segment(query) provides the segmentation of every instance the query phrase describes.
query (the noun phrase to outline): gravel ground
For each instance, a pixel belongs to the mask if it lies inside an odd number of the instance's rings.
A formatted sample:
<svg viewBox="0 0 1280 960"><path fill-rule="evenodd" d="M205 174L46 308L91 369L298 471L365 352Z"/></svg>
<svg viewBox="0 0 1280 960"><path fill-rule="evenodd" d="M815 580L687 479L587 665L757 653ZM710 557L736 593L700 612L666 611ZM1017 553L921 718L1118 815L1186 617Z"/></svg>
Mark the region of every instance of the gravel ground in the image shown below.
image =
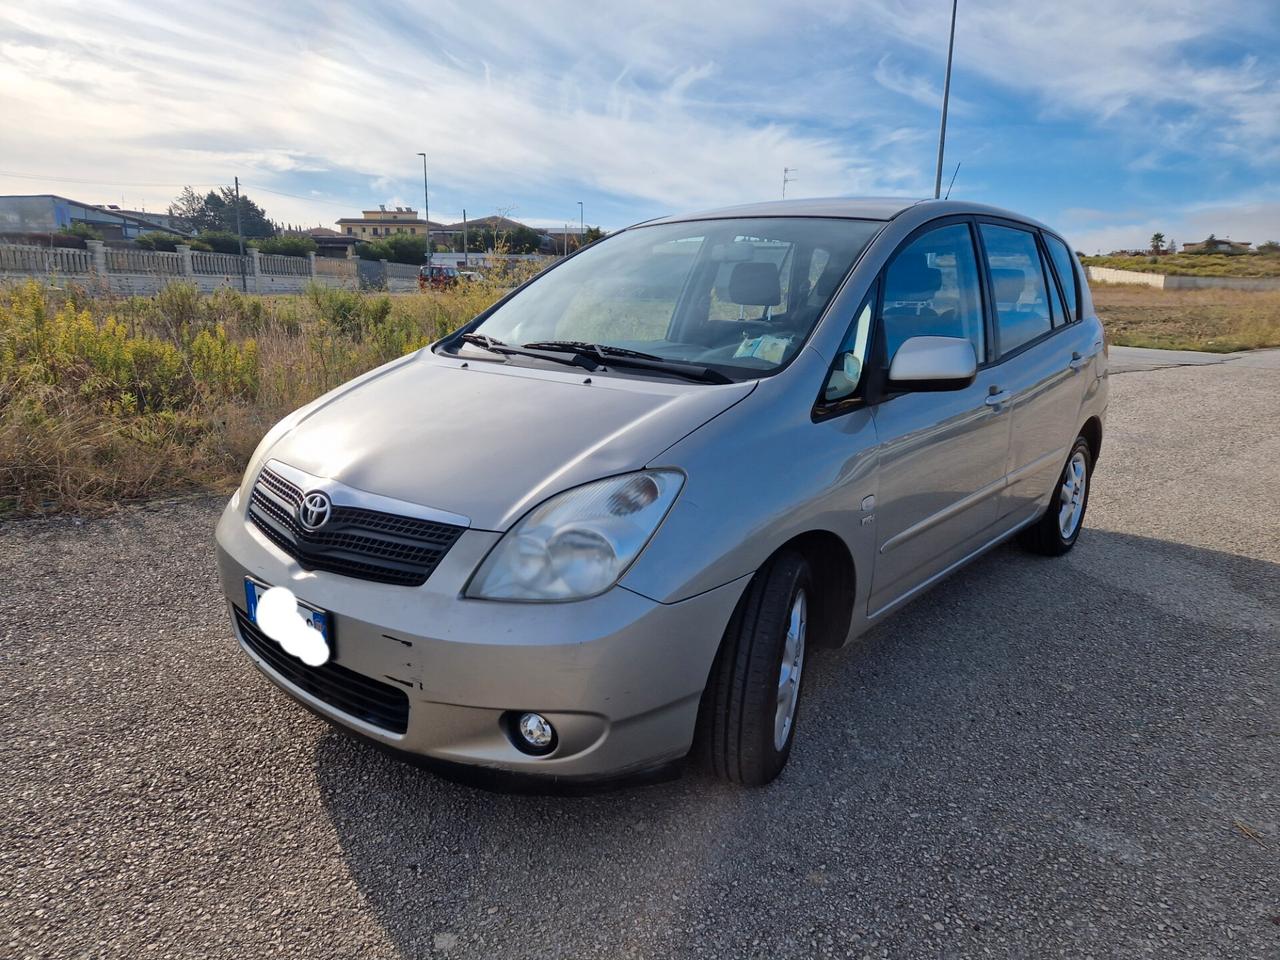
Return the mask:
<svg viewBox="0 0 1280 960"><path fill-rule="evenodd" d="M106 520L0 524L0 957L692 957L1279 957L1280 945L1280 364L1262 359L1124 373L1114 378L1109 432L1083 539L1069 558L1045 561L1002 547L918 601L849 649L812 659L799 742L784 777L764 790L741 791L692 774L674 782L580 798L498 796L444 781L345 738L277 693L235 648L216 588L210 538L220 503L203 499L129 510Z"/></svg>

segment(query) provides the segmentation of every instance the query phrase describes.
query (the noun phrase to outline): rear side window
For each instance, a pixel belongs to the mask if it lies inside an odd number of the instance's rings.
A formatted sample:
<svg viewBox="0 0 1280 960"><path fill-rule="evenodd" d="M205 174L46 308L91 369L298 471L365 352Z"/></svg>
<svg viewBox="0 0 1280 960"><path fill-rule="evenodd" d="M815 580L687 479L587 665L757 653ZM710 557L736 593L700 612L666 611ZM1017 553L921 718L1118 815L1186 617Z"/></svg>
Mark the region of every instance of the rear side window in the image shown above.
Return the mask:
<svg viewBox="0 0 1280 960"><path fill-rule="evenodd" d="M1065 243L1053 236L1044 233L1044 239L1067 301L1068 321L1078 320L1079 316L1078 304L1079 300L1078 277L1075 267L1076 260Z"/></svg>
<svg viewBox="0 0 1280 960"><path fill-rule="evenodd" d="M885 272L882 319L886 340L886 360L890 362L902 343L914 336L941 336L967 339L972 343L978 363L985 360L985 333L979 276L969 224L960 223L938 228L921 235L898 253Z"/></svg>
<svg viewBox="0 0 1280 960"><path fill-rule="evenodd" d="M1053 329L1041 259L1034 234L1025 230L982 223L980 230L990 269L991 284L995 306L1000 355L1004 356Z"/></svg>

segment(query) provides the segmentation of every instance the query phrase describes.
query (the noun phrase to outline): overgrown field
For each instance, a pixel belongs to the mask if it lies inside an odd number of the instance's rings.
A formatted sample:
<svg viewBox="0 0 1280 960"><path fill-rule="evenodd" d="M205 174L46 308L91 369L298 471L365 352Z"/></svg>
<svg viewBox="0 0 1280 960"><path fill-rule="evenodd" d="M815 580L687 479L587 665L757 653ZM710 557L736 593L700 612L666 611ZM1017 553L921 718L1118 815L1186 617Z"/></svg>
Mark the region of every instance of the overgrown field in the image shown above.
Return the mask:
<svg viewBox="0 0 1280 960"><path fill-rule="evenodd" d="M1091 284L1093 299L1107 330L1109 342L1118 345L1226 352L1280 346L1280 291L1241 291L1217 289L1191 290L1162 290L1136 285Z"/></svg>
<svg viewBox="0 0 1280 960"><path fill-rule="evenodd" d="M235 483L258 440L281 416L360 373L435 340L475 316L501 294L502 288L476 283L441 292L389 295L314 288L302 296L256 296L227 291L201 297L194 287L176 284L153 297L111 298L71 288L58 290L32 282L0 288L0 516L98 510L121 501L201 490L227 490ZM1280 293L1209 290L1162 291L1144 287L1097 284L1093 295L1113 344L1225 352L1280 345Z"/></svg>
<svg viewBox="0 0 1280 960"><path fill-rule="evenodd" d="M501 294L501 288L482 283L436 292L396 295L361 293L315 287L302 296L254 296L228 290L202 297L193 286L175 284L153 297L111 298L72 288L57 290L32 282L0 288L0 516L97 509L119 501L203 489L230 489L261 436L278 418L357 374L427 344L472 318Z"/></svg>
<svg viewBox="0 0 1280 960"><path fill-rule="evenodd" d="M1086 265L1160 274L1192 276L1253 278L1280 277L1280 254L1253 253L1240 255L1210 254L1176 254L1160 256L1086 256L1083 261Z"/></svg>

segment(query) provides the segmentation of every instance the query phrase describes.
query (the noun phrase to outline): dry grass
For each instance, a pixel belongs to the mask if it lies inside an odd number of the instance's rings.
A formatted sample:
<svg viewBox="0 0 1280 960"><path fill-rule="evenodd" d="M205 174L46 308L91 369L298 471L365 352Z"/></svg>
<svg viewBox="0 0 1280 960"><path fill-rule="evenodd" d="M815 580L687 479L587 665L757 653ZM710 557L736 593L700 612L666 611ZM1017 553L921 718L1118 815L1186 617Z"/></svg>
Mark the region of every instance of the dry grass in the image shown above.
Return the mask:
<svg viewBox="0 0 1280 960"><path fill-rule="evenodd" d="M1280 277L1280 255L1251 253L1240 255L1210 254L1176 254L1157 257L1097 256L1085 257L1083 261L1086 265L1169 275L1255 278Z"/></svg>
<svg viewBox="0 0 1280 960"><path fill-rule="evenodd" d="M1107 328L1109 342L1117 345L1217 352L1230 352L1280 346L1280 291L1190 290L1162 290L1136 285L1091 284L1096 309Z"/></svg>
<svg viewBox="0 0 1280 960"><path fill-rule="evenodd" d="M111 298L76 289L56 290L32 282L0 288L0 515L36 515L62 511L95 512L122 501L202 490L225 490L234 485L259 439L278 418L358 374L434 341L474 317L504 291L496 285L468 284L447 291L393 295L314 288L305 295L260 297L225 291L203 297L191 286L177 284L152 297Z"/></svg>

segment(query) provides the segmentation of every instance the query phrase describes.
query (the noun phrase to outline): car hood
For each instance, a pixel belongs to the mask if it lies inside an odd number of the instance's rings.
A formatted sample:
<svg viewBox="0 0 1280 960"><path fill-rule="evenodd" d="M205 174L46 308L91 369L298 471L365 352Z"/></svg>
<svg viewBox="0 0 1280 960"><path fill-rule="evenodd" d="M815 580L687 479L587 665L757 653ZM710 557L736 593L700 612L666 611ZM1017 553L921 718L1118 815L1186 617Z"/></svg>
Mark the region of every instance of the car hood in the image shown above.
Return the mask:
<svg viewBox="0 0 1280 960"><path fill-rule="evenodd" d="M527 510L555 492L605 476L642 468L667 448L750 394L756 382L710 385L572 372L439 357L426 350L407 362L394 363L321 401L269 449L270 456L314 475L330 478L356 489L464 515L476 529L505 530Z"/></svg>

